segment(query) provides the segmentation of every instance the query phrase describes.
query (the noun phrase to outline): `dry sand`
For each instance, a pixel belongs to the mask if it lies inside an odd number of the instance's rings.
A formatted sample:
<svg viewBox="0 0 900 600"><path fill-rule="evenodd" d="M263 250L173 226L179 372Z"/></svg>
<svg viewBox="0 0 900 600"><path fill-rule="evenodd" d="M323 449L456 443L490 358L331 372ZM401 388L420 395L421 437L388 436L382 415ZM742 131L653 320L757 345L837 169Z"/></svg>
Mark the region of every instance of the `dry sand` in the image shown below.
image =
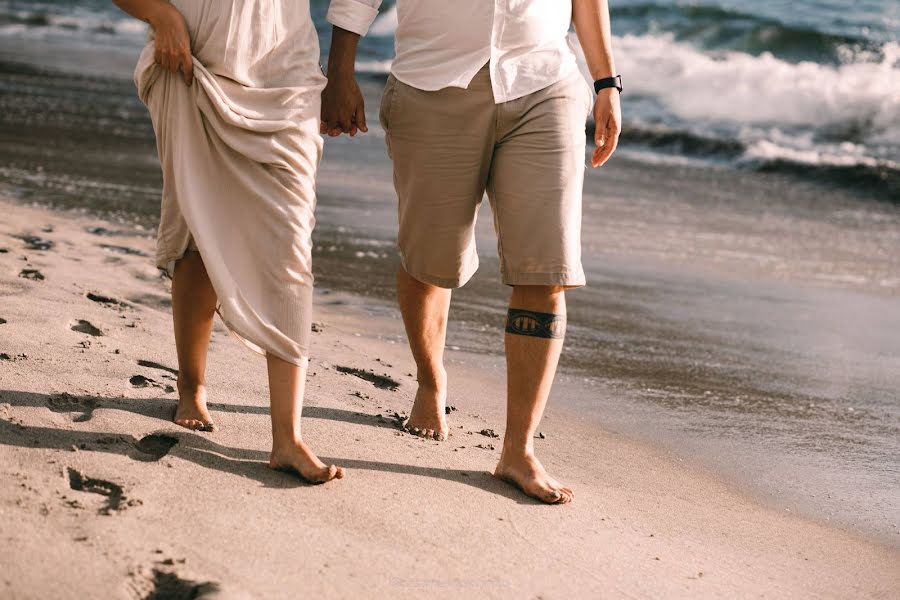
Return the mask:
<svg viewBox="0 0 900 600"><path fill-rule="evenodd" d="M445 443L427 442L398 431L391 415L408 410L416 387L400 323L351 296L317 293L317 323L304 426L305 439L325 458L349 469L345 480L314 487L265 467L270 440L264 362L217 326L211 346L209 377L211 408L221 431L212 434L187 432L169 422L174 406L174 350L166 283L152 266L153 237L91 218L1 203L0 244L0 452L0 598L409 597L433 596L509 598L728 597L890 598L900 596L900 551L768 507L682 460L590 424L551 405L535 446L549 470L577 491L574 504L543 507L489 476L499 454L499 440L479 434L484 429L503 430L503 380L500 359L451 352L451 438ZM344 372L344 366L388 377L372 382ZM20 239L30 234L53 243L43 251L41 241Z"/></svg>

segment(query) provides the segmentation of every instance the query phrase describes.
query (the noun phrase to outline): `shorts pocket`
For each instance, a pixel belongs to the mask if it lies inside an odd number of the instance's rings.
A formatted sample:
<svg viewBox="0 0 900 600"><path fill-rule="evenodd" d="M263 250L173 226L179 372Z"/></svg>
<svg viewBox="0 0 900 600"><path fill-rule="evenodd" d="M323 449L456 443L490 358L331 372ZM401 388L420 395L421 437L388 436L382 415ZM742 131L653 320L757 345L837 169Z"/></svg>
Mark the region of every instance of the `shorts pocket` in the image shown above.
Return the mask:
<svg viewBox="0 0 900 600"><path fill-rule="evenodd" d="M584 92L586 99L586 115L591 115L592 113L596 98L596 95L591 85L585 82L583 78L579 77L582 84L581 86L584 90Z"/></svg>
<svg viewBox="0 0 900 600"><path fill-rule="evenodd" d="M386 84L382 97L379 110L379 121L385 133L385 138L389 157L391 156L390 133L390 121L396 88L396 80L393 75L390 75Z"/></svg>

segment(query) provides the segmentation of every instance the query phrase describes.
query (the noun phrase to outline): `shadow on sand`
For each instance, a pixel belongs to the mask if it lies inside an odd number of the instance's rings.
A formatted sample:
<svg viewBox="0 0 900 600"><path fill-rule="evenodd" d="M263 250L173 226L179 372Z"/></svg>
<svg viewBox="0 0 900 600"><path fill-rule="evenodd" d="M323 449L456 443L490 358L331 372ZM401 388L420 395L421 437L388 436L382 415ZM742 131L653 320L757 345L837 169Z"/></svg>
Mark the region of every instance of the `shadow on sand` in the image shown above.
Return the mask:
<svg viewBox="0 0 900 600"><path fill-rule="evenodd" d="M165 452L149 460L158 460L168 454L203 467L254 480L269 488L291 488L309 485L298 477L266 468L269 455L268 451L229 447L212 440L212 434L201 434L185 430L160 430L139 440L130 435L32 426L0 420L0 444L20 447L116 453L147 463L146 439L150 437L174 439ZM52 395L6 390L0 391L0 401L18 407L42 407L55 412L73 413L73 422L83 423L89 421L97 408L123 410L169 423L175 406L172 400L156 398L105 398L96 396ZM365 470L437 478L462 484L502 496L521 504L541 504L498 480L486 471L449 469L320 455L323 462L336 464L351 470ZM326 419L353 424L395 429L390 423L380 421L371 415L339 409L310 406L304 408L304 417ZM268 408L248 405L210 404L211 411L268 415Z"/></svg>

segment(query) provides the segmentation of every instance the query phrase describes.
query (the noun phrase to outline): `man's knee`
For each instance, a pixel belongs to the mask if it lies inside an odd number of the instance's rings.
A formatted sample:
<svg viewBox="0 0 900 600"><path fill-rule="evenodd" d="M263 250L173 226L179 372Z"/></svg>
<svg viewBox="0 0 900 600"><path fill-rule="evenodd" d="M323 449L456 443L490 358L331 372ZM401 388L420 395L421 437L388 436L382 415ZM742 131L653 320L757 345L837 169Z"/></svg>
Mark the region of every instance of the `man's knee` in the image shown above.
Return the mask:
<svg viewBox="0 0 900 600"><path fill-rule="evenodd" d="M514 295L519 300L545 302L555 300L563 296L567 286L553 285L513 285Z"/></svg>

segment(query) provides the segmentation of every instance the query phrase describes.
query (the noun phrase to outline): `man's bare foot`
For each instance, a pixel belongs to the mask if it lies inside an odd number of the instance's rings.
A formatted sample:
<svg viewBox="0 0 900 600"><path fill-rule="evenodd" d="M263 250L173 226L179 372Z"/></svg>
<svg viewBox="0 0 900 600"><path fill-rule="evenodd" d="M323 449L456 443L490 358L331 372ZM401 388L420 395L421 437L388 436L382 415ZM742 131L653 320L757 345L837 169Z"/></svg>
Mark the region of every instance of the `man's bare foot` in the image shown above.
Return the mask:
<svg viewBox="0 0 900 600"><path fill-rule="evenodd" d="M446 393L446 373L441 373L437 382L425 382L421 377L413 406L409 419L403 425L404 430L417 436L442 441L448 437L449 429L445 415Z"/></svg>
<svg viewBox="0 0 900 600"><path fill-rule="evenodd" d="M206 407L206 391L204 385L191 386L178 381L178 387L179 399L173 420L177 424L190 430L210 432L217 430Z"/></svg>
<svg viewBox="0 0 900 600"><path fill-rule="evenodd" d="M571 489L564 486L547 474L544 468L534 455L530 452L523 454L504 451L495 470L494 476L521 489L524 493L543 502L550 504L562 504L570 502L574 499L574 493Z"/></svg>
<svg viewBox="0 0 900 600"><path fill-rule="evenodd" d="M297 474L309 483L321 484L334 479L340 479L344 477L344 469L333 465L326 465L301 441L297 441L291 444L274 445L269 462L269 467L275 470L285 471Z"/></svg>

